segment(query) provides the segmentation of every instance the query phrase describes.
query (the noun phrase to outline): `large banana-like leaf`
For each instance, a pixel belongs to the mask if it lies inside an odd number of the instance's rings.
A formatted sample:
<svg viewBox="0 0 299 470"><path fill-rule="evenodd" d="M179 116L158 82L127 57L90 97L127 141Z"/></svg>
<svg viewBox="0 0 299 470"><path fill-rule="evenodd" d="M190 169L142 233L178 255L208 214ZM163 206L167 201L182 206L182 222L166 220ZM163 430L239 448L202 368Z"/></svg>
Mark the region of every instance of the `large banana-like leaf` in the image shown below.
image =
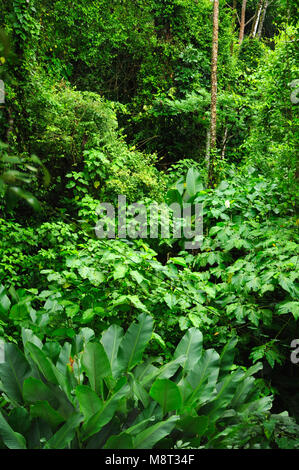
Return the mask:
<svg viewBox="0 0 299 470"><path fill-rule="evenodd" d="M66 449L71 441L72 441L75 435L76 430L84 418L81 414L77 412L72 415L69 418L66 422L49 440L46 444L44 448L53 449Z"/></svg>
<svg viewBox="0 0 299 470"><path fill-rule="evenodd" d="M107 330L103 332L101 342L104 348L110 363L112 374L115 377L118 369L117 364L117 356L120 343L123 337L123 330L120 326L116 325L111 325Z"/></svg>
<svg viewBox="0 0 299 470"><path fill-rule="evenodd" d="M133 449L133 439L131 435L126 432L124 432L118 435L112 436L107 440L107 441L104 446L104 449Z"/></svg>
<svg viewBox="0 0 299 470"><path fill-rule="evenodd" d="M144 350L151 338L152 334L153 324L153 320L151 316L145 314L141 314L138 318L138 323L131 324L126 333L122 339L119 347L118 358L118 366L120 371L130 371L137 363L141 361Z"/></svg>
<svg viewBox="0 0 299 470"><path fill-rule="evenodd" d="M182 404L182 398L178 386L173 382L168 379L159 379L154 382L151 388L150 392L150 396L161 405L163 411L163 415L170 411L179 410Z"/></svg>
<svg viewBox="0 0 299 470"><path fill-rule="evenodd" d="M98 396L91 388L85 385L78 385L76 389L76 395L78 399L80 409L84 416L84 420L86 422L102 408L103 404L102 400Z"/></svg>
<svg viewBox="0 0 299 470"><path fill-rule="evenodd" d="M165 421L162 421L151 426L142 432L134 439L133 444L133 449L151 449L158 442L162 439L170 434L174 428L176 423L180 417L177 416L172 416Z"/></svg>
<svg viewBox="0 0 299 470"><path fill-rule="evenodd" d="M220 365L219 380L226 374L230 371L233 364L233 362L235 354L235 348L238 341L238 339L236 338L232 338L224 347L220 355Z"/></svg>
<svg viewBox="0 0 299 470"><path fill-rule="evenodd" d="M17 346L11 343L6 343L4 348L5 352L5 362L0 364L0 380L2 384L2 390L7 394L10 399L19 403L23 401L22 393L24 380L29 376L31 369L24 355L20 351Z"/></svg>
<svg viewBox="0 0 299 470"><path fill-rule="evenodd" d="M57 411L46 401L39 401L39 402L33 405L31 405L30 410L30 414L31 418L42 418L44 422L48 423L54 430L58 427L58 425L64 422L65 420L63 416Z"/></svg>
<svg viewBox="0 0 299 470"><path fill-rule="evenodd" d="M18 433L13 431L13 430L7 422L0 411L0 441L1 443L1 439L5 445L10 449L26 449L26 443L25 439L22 435Z"/></svg>
<svg viewBox="0 0 299 470"><path fill-rule="evenodd" d="M202 343L203 337L201 332L196 328L190 328L184 336L178 345L174 353L174 359L184 355L187 357L182 363L182 367L186 372L190 371L199 360L200 360L202 352Z"/></svg>
<svg viewBox="0 0 299 470"><path fill-rule="evenodd" d="M47 357L45 353L34 344L29 342L26 343L26 348L29 352L32 359L38 367L40 371L47 380L52 383L57 384L58 384L57 378L56 377L53 371L53 366L54 366L50 359Z"/></svg>
<svg viewBox="0 0 299 470"><path fill-rule="evenodd" d="M97 394L101 393L102 380L104 377L108 377L112 375L110 364L104 348L101 343L93 343L89 342L86 347L83 353L82 358L82 366L86 373L90 383L91 387Z"/></svg>
<svg viewBox="0 0 299 470"><path fill-rule="evenodd" d="M203 404L210 400L211 395L215 388L217 382L219 371L219 355L214 349L210 349L205 351L200 360L188 374L186 377L186 382L191 386L193 390L191 394L188 398L186 404L193 404L196 406Z"/></svg>
<svg viewBox="0 0 299 470"><path fill-rule="evenodd" d="M114 414L119 404L119 402L123 397L127 395L130 390L129 384L125 383L117 392L112 395L110 399L106 400L100 410L94 415L85 423L83 427L84 435L84 440L98 432L110 421Z"/></svg>

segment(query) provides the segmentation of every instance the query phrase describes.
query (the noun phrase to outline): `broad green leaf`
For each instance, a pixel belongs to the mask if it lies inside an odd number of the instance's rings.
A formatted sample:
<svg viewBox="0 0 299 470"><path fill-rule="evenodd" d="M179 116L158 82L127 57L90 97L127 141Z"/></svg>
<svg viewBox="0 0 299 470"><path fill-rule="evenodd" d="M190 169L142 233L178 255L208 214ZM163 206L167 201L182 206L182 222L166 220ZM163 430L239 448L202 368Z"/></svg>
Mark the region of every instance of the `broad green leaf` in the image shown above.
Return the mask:
<svg viewBox="0 0 299 470"><path fill-rule="evenodd" d="M217 384L217 391L215 395L211 397L211 402L201 408L200 412L209 417L210 423L212 423L223 416L226 409L230 409L230 404L232 400L239 383L243 380L244 375L241 370L237 370L232 373L227 374L221 382Z"/></svg>
<svg viewBox="0 0 299 470"><path fill-rule="evenodd" d="M11 306L11 302L9 298L6 294L4 287L1 284L0 287L0 314L6 315L9 310L10 306Z"/></svg>
<svg viewBox="0 0 299 470"><path fill-rule="evenodd" d="M16 203L17 199L23 199L35 210L39 212L41 208L39 203L37 199L30 193L17 186L10 186L8 190L8 204L13 208Z"/></svg>
<svg viewBox="0 0 299 470"><path fill-rule="evenodd" d="M250 377L244 378L244 375L242 379L242 380L239 384L236 389L233 397L230 406L238 411L239 409L246 401L247 396L252 392L254 385L254 377Z"/></svg>
<svg viewBox="0 0 299 470"><path fill-rule="evenodd" d="M128 295L127 298L133 306L137 309L142 311L146 313L148 313L148 310L144 304L142 303L137 295Z"/></svg>
<svg viewBox="0 0 299 470"><path fill-rule="evenodd" d="M185 356L186 358L182 363L182 367L186 372L192 369L196 363L200 360L202 352L202 339L203 341L202 333L196 328L190 328L187 332L183 337L177 347L174 353L174 360L181 356Z"/></svg>
<svg viewBox="0 0 299 470"><path fill-rule="evenodd" d="M24 380L23 387L23 394L24 400L30 403L34 403L38 401L43 401L45 400L50 402L55 401L55 396L49 387L40 380L34 377L30 377Z"/></svg>
<svg viewBox="0 0 299 470"><path fill-rule="evenodd" d="M130 273L131 277L136 280L137 283L140 284L145 280L145 279L142 274L135 270L131 270Z"/></svg>
<svg viewBox="0 0 299 470"><path fill-rule="evenodd" d="M92 389L98 394L100 393L102 384L102 379L105 377L111 376L111 370L109 361L104 348L101 343L95 343L89 342L86 347L83 353L82 358L82 366L86 373L90 383Z"/></svg>
<svg viewBox="0 0 299 470"><path fill-rule="evenodd" d="M20 406L14 408L9 412L9 416L7 416L7 421L14 431L22 435L25 435L29 429L31 424L30 416L28 411L24 407Z"/></svg>
<svg viewBox="0 0 299 470"><path fill-rule="evenodd" d="M111 325L107 330L103 332L101 342L104 348L108 358L112 372L112 375L115 376L117 369L117 357L119 346L123 336L123 330L120 326L116 325Z"/></svg>
<svg viewBox="0 0 299 470"><path fill-rule="evenodd" d="M118 263L114 265L114 271L113 276L114 280L120 279L124 278L128 270L128 266L121 263Z"/></svg>
<svg viewBox="0 0 299 470"><path fill-rule="evenodd" d="M233 364L235 353L235 348L238 341L238 339L236 338L232 338L224 347L220 355L220 365L219 380L226 374L230 371Z"/></svg>
<svg viewBox="0 0 299 470"><path fill-rule="evenodd" d="M278 279L278 281L282 288L286 291L290 293L293 298L298 299L299 292L297 287L291 279L285 275L281 274Z"/></svg>
<svg viewBox="0 0 299 470"><path fill-rule="evenodd" d="M156 420L155 416L150 416L152 417L143 420L132 426L128 428L127 428L125 432L134 436L138 435L139 433L148 427L147 424ZM137 419L139 419L140 415L138 415Z"/></svg>
<svg viewBox="0 0 299 470"><path fill-rule="evenodd" d="M199 191L203 190L203 185L201 181L200 173L196 170L194 168L190 168L188 171L186 179L186 184L187 190L190 196L192 197L196 195Z"/></svg>
<svg viewBox="0 0 299 470"><path fill-rule="evenodd" d="M160 422L153 425L148 428L139 434L134 440L134 444L133 449L152 449L154 445L162 439L170 434L174 428L179 418L178 416L172 416L165 421Z"/></svg>
<svg viewBox="0 0 299 470"><path fill-rule="evenodd" d="M5 343L5 362L0 364L0 380L2 383L2 390L14 401L21 403L23 400L22 396L23 384L24 381L30 373L31 369L24 355L19 350L16 345L9 343Z"/></svg>
<svg viewBox="0 0 299 470"><path fill-rule="evenodd" d="M287 301L279 304L278 303L277 310L279 314L281 314L292 313L296 321L297 320L299 319L299 302L297 301Z"/></svg>
<svg viewBox="0 0 299 470"><path fill-rule="evenodd" d="M130 389L129 385L125 384L115 393L111 397L111 398L105 401L101 409L85 423L83 427L84 431L84 440L96 433L100 431L112 418L118 406L121 399L129 393Z"/></svg>
<svg viewBox="0 0 299 470"><path fill-rule="evenodd" d="M155 381L150 390L150 396L161 405L164 416L167 412L175 410L179 410L182 404L182 398L178 386L173 382L168 379L159 379Z"/></svg>
<svg viewBox="0 0 299 470"><path fill-rule="evenodd" d="M104 446L104 449L133 449L133 439L131 435L126 432L124 432L120 434L115 436L112 436L109 438Z"/></svg>
<svg viewBox="0 0 299 470"><path fill-rule="evenodd" d="M208 427L209 421L209 420L208 416L197 416L195 417L188 415L184 416L182 416L177 426L179 428L184 432L184 436L195 436L200 437L204 434Z"/></svg>
<svg viewBox="0 0 299 470"><path fill-rule="evenodd" d="M38 348L35 344L28 342L27 342L25 347L29 352L31 357L38 367L40 371L48 381L57 384L57 379L53 371L52 367L53 365L49 358L47 357L43 351Z"/></svg>
<svg viewBox="0 0 299 470"><path fill-rule="evenodd" d="M137 363L141 361L143 352L151 338L153 326L153 321L152 317L145 314L141 314L138 318L138 323L132 323L125 334L121 341L119 348L118 355L118 362L119 370L124 371L128 371L132 369Z"/></svg>
<svg viewBox="0 0 299 470"><path fill-rule="evenodd" d="M76 430L80 425L83 420L83 416L79 413L75 413L71 415L64 425L54 434L46 444L44 448L53 449L66 449L74 438Z"/></svg>
<svg viewBox="0 0 299 470"><path fill-rule="evenodd" d="M13 430L7 422L0 411L0 435L1 439L6 446L10 449L26 449L26 442L24 437L20 434L13 431Z"/></svg>
<svg viewBox="0 0 299 470"><path fill-rule="evenodd" d="M33 418L41 418L47 423L54 429L60 424L65 421L65 420L62 415L58 412L46 401L41 401L31 406L30 407L30 416Z"/></svg>
<svg viewBox="0 0 299 470"><path fill-rule="evenodd" d="M210 349L205 351L200 360L188 374L186 378L193 390L192 395L187 399L188 404L194 404L194 406L198 406L199 404L203 404L210 399L212 393L213 393L218 378L219 370L219 355L214 349Z"/></svg>
<svg viewBox="0 0 299 470"><path fill-rule="evenodd" d="M22 333L21 333L23 345L25 346L25 345L28 341L34 344L41 349L43 348L43 345L41 341L37 336L33 334L32 330L24 328L22 328Z"/></svg>
<svg viewBox="0 0 299 470"><path fill-rule="evenodd" d="M142 378L141 383L143 385L145 385L155 379L163 379L172 377L177 371L181 365L185 362L186 358L186 356L181 356L176 359L167 363L159 369L157 368L153 369L155 370L150 369L149 373Z"/></svg>
<svg viewBox="0 0 299 470"><path fill-rule="evenodd" d="M68 363L69 365L71 354L71 344L67 342L66 342L61 349L60 352L58 359L56 363L56 367L61 373L66 374L67 366Z"/></svg>
<svg viewBox="0 0 299 470"><path fill-rule="evenodd" d="M173 204L179 204L180 207L183 203L183 200L180 193L177 189L171 189L167 192L166 196L166 200L168 205L170 206ZM174 206L173 206L174 208L176 207Z"/></svg>
<svg viewBox="0 0 299 470"><path fill-rule="evenodd" d="M76 395L78 399L79 403L80 409L84 416L84 421L86 422L102 408L103 404L102 400L98 396L91 388L85 385L78 385L76 388Z"/></svg>

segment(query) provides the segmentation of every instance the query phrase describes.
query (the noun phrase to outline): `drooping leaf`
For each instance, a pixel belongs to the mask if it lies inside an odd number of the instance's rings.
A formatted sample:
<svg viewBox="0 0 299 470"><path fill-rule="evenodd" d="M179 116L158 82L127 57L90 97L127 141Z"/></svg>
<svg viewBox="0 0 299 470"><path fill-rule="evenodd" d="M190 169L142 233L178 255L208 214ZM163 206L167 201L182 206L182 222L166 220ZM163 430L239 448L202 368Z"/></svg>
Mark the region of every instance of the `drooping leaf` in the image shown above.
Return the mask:
<svg viewBox="0 0 299 470"><path fill-rule="evenodd" d="M2 389L11 399L20 403L23 401L22 394L23 387L23 383L30 373L31 369L24 355L20 351L17 346L11 343L5 343L5 349L4 347L5 357L5 362L0 364L0 380L2 383Z"/></svg>
<svg viewBox="0 0 299 470"><path fill-rule="evenodd" d="M83 427L84 431L84 440L98 432L110 421L114 414L119 404L119 401L129 392L130 388L126 382L118 391L111 396L111 398L104 402L102 408L85 423Z"/></svg>
<svg viewBox="0 0 299 470"><path fill-rule="evenodd" d="M41 418L47 423L54 429L60 424L65 421L65 420L61 414L57 411L46 401L40 401L40 402L30 406L30 416L33 418Z"/></svg>
<svg viewBox="0 0 299 470"><path fill-rule="evenodd" d="M201 181L200 173L196 170L194 168L190 168L188 171L186 179L186 184L187 190L190 196L191 197L195 196L199 191L203 190L203 185Z"/></svg>
<svg viewBox="0 0 299 470"><path fill-rule="evenodd" d="M88 420L94 415L102 408L103 404L102 400L98 396L91 388L85 385L78 385L76 389L76 395L78 399L79 403L80 409L84 416L84 421Z"/></svg>
<svg viewBox="0 0 299 470"><path fill-rule="evenodd" d="M33 377L28 377L23 384L23 394L24 400L30 403L34 403L38 401L43 401L45 400L50 402L55 401L55 396L49 387L40 380Z"/></svg>
<svg viewBox="0 0 299 470"><path fill-rule="evenodd" d="M186 371L188 371L192 369L195 363L199 361L201 357L202 351L202 339L203 341L202 333L196 328L189 328L187 332L183 337L177 347L174 353L174 359L178 358L183 355L187 357L182 364L182 368Z"/></svg>
<svg viewBox="0 0 299 470"><path fill-rule="evenodd" d="M134 449L151 449L158 442L162 439L170 434L174 428L176 423L180 417L177 416L172 416L165 421L160 422L153 425L148 428L142 432L134 439L133 446Z"/></svg>
<svg viewBox="0 0 299 470"><path fill-rule="evenodd" d="M52 383L57 384L57 379L53 371L53 366L54 366L51 361L42 350L39 349L35 344L28 342L26 344L26 348L29 352L31 357L38 367L40 371L48 381Z"/></svg>
<svg viewBox="0 0 299 470"><path fill-rule="evenodd" d="M235 354L235 348L238 341L238 339L236 338L232 338L224 347L220 355L220 365L219 380L226 374L230 371L233 364L233 362Z"/></svg>
<svg viewBox="0 0 299 470"><path fill-rule="evenodd" d="M109 438L104 446L104 449L133 449L133 439L131 435L126 433L127 432L124 432L118 435L109 437Z"/></svg>
<svg viewBox="0 0 299 470"><path fill-rule="evenodd" d="M7 422L0 411L0 435L1 439L6 446L10 449L26 449L26 442L24 437L20 434L13 431L13 430Z"/></svg>
<svg viewBox="0 0 299 470"><path fill-rule="evenodd" d="M173 382L168 379L159 379L155 381L150 390L150 396L161 405L164 416L167 412L175 410L179 410L182 404L182 398L178 386Z"/></svg>
<svg viewBox="0 0 299 470"><path fill-rule="evenodd" d="M117 325L111 325L102 335L101 342L104 348L110 363L110 365L112 372L113 377L117 371L117 357L119 346L123 336L123 329Z"/></svg>
<svg viewBox="0 0 299 470"><path fill-rule="evenodd" d="M215 388L219 372L219 355L214 349L210 349L205 351L200 360L188 374L186 378L193 390L190 397L188 399L188 403L192 403L196 406L204 403L209 400Z"/></svg>
<svg viewBox="0 0 299 470"><path fill-rule="evenodd" d="M75 435L75 431L83 420L83 416L79 413L75 413L71 415L64 425L52 436L46 444L44 448L53 449L64 449L68 448L69 443L71 442Z"/></svg>
<svg viewBox="0 0 299 470"><path fill-rule="evenodd" d="M98 394L100 393L102 380L103 378L111 375L111 370L109 361L104 348L101 343L95 343L89 342L86 347L83 353L82 358L82 366L86 373L90 383L92 389Z"/></svg>
<svg viewBox="0 0 299 470"><path fill-rule="evenodd" d="M119 346L118 357L118 366L121 371L129 371L142 359L142 355L145 348L147 344L151 338L153 326L153 321L152 317L145 314L141 314L138 318L138 323L132 323L123 337Z"/></svg>

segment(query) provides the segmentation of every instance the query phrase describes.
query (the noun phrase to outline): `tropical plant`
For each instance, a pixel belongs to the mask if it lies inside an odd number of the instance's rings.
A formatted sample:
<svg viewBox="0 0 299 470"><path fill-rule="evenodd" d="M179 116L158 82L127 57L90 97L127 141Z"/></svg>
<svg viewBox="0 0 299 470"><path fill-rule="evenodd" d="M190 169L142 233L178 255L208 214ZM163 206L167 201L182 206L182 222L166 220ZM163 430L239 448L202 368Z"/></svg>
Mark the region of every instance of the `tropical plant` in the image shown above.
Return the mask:
<svg viewBox="0 0 299 470"><path fill-rule="evenodd" d="M271 407L271 397L259 397L252 375L261 370L261 365L257 364L246 371L233 367L233 362L236 339L231 340L219 355L214 349L204 350L202 346L202 333L196 328L189 329L178 345L170 362L160 365L157 357L143 357L144 351L152 336L153 319L144 313L138 316L138 323L132 323L125 334L119 326L111 325L97 341L92 330L84 328L74 338L72 343L66 342L62 346L52 341L41 342L29 329L22 329L23 353L12 343L5 343L5 362L0 365L0 376L2 395L2 403L0 419L0 434L2 446L10 448L151 448L157 445L174 445L177 440L187 440L194 446L215 447L223 429L240 422L253 413L263 413Z"/></svg>

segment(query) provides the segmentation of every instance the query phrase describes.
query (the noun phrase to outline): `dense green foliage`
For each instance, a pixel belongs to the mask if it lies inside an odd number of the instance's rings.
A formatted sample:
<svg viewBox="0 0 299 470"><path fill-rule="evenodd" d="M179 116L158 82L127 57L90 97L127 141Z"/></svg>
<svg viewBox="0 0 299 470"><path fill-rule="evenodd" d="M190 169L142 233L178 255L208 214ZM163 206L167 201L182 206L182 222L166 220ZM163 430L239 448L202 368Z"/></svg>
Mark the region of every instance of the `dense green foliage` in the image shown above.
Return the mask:
<svg viewBox="0 0 299 470"><path fill-rule="evenodd" d="M213 162L216 184L207 181L207 161L209 157L211 47L212 43L212 2L208 0L98 0L94 1L0 0L0 78L5 84L5 101L0 103L0 339L5 340L5 362L0 367L0 448L298 448L299 399L299 364L291 362L291 342L298 337L299 303L298 274L298 172L296 148L298 137L298 31L296 2L273 0L266 11L261 36L252 37L250 23L246 24L244 41L238 45L238 22L230 2L220 0L218 72L217 139ZM165 203L159 237L102 239L96 238L97 210L101 202L117 204L119 195L126 196L128 203L142 202L145 207ZM203 238L201 246L187 251L184 238L163 236L163 224L172 214L171 203L183 208L190 204L194 213L197 203L203 206ZM247 0L246 21L254 16L258 1ZM236 1L239 14L242 1Z"/></svg>
<svg viewBox="0 0 299 470"><path fill-rule="evenodd" d="M94 341L94 332L88 328L82 329L70 345L68 341L62 346L56 342L42 343L29 329L21 329L25 356L15 345L7 344L5 350L7 363L0 365L0 377L3 390L12 408L7 416L0 416L0 432L4 445L12 449L41 447L50 449L79 448L126 448L130 449L151 448L158 442L160 446L168 448L187 439L192 447L204 444L206 448L225 447L228 442L233 442L233 448L254 443L268 447L271 441L281 444L288 436L288 444L298 447L299 427L284 415L268 417L267 412L272 403L270 397L260 398L252 375L260 369L260 363L244 372L240 367L230 372L233 361L236 339L231 340L219 354L213 349L203 351L202 346L202 334L195 328L189 329L176 348L172 360L158 367L159 358L148 357L141 363L143 352L152 335L152 317L141 313L136 324L132 324L125 334L119 326L113 325L103 332L100 341ZM246 430L249 417L257 426L258 420L265 420L264 428L269 430L263 437L261 428L252 436ZM283 429L283 424L288 425L287 432ZM83 384L87 376L88 384Z"/></svg>

